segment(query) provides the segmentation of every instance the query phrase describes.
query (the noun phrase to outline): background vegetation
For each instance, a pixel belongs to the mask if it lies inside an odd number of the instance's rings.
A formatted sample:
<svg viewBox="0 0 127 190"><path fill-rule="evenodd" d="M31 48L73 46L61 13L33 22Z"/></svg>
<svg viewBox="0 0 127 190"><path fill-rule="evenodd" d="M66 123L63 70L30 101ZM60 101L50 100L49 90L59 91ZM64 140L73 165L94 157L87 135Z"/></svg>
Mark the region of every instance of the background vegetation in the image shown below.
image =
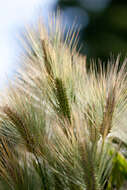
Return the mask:
<svg viewBox="0 0 127 190"><path fill-rule="evenodd" d="M75 7L75 14L73 17L77 18L76 23L80 22L82 19L81 26L83 21L83 24L87 18L86 13L88 16L88 25L83 26L80 32L80 43L84 45L83 46L81 53L85 54L86 55L87 53L87 58L94 58L94 60L100 58L101 60L106 62L108 58L109 58L111 53L116 57L117 57L118 53L121 53L123 60L127 53L127 24L126 20L127 16L127 4L126 0L101 0L103 1L95 0L96 1L89 0L91 1L83 0L59 0L58 6L62 9L61 10L65 11L69 8L68 21L71 16L71 13ZM84 11L84 15L83 17L83 13Z"/></svg>

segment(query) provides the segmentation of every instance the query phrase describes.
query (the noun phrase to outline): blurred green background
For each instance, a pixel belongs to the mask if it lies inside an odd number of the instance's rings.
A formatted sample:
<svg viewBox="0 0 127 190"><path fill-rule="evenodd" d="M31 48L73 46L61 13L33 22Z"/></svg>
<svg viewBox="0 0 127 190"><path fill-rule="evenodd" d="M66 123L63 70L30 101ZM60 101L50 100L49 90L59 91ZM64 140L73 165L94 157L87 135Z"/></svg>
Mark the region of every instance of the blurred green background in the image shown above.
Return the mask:
<svg viewBox="0 0 127 190"><path fill-rule="evenodd" d="M75 22L82 26L79 34L80 36L80 40L79 45L83 44L82 45L82 48L80 52L83 54L86 54L88 58L92 58L96 59L100 58L102 61L106 61L112 53L115 57L116 56L120 53L123 58L127 55L127 1L125 0L59 0L57 6L64 12L64 16L68 21L71 26L74 19L75 21L74 17L77 18Z"/></svg>

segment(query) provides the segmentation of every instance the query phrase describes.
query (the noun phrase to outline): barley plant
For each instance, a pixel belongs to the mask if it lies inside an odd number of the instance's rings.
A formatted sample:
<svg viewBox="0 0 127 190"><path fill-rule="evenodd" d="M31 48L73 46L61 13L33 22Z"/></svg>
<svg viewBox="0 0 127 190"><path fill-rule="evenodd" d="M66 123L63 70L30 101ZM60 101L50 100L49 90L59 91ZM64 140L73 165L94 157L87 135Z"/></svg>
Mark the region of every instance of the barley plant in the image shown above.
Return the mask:
<svg viewBox="0 0 127 190"><path fill-rule="evenodd" d="M20 57L21 67L17 72L13 80L5 91L1 93L0 97L1 101L0 108L0 190L112 190L124 188L127 178L127 82L126 59L122 64L119 55L116 61L111 57L106 70L99 62L99 70L92 62L89 71L86 68L86 57L79 54L77 48L78 38L76 32L71 29L64 35L63 29L57 16L52 18L49 23L50 23L47 30L40 21L37 27L28 29L22 42L25 50Z"/></svg>

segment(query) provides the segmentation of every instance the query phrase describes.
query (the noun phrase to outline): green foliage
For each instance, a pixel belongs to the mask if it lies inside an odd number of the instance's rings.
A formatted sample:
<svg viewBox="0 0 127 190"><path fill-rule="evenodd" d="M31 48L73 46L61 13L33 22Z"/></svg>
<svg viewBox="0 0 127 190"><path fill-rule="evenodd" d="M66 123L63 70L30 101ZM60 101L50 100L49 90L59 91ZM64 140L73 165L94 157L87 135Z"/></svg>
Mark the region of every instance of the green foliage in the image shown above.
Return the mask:
<svg viewBox="0 0 127 190"><path fill-rule="evenodd" d="M120 189L120 188L124 182L126 179L127 181L127 161L126 159L121 153L117 152L113 160L113 165L114 165L112 170L111 177L109 179L108 188L106 189L111 190L112 190L114 185L116 187L116 189Z"/></svg>

